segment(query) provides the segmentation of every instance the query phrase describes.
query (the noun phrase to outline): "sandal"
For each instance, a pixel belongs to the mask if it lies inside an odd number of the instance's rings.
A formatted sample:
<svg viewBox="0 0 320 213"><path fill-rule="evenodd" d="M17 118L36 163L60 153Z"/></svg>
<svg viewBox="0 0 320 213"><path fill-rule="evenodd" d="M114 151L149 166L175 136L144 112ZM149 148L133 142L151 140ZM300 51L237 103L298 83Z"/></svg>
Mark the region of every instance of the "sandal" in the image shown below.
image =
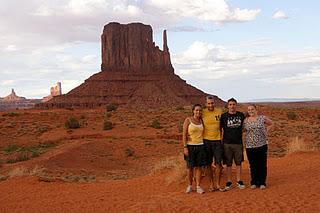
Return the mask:
<svg viewBox="0 0 320 213"><path fill-rule="evenodd" d="M213 192L218 190L218 189L210 187L208 190L208 192Z"/></svg>

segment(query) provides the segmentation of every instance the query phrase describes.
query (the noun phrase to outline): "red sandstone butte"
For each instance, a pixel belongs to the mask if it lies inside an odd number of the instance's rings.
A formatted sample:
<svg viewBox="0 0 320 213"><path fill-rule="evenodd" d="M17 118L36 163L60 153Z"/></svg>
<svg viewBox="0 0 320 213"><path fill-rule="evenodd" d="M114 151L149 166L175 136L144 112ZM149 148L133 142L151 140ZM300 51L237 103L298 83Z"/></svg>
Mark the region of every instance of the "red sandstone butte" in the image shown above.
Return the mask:
<svg viewBox="0 0 320 213"><path fill-rule="evenodd" d="M177 75L174 72L170 59L169 49L167 45L167 38L166 31L163 32L163 50L160 50L153 40L153 34L151 26L140 23L121 24L112 22L104 26L103 33L101 37L102 47L102 57L101 72L95 74L89 78L83 83L66 94L54 97L50 101L36 105L36 108L63 108L67 107L78 108L89 108L101 106L108 104L117 104L127 107L132 106L137 107L159 107L182 106L197 103L203 103L207 94L196 88L188 84ZM215 97L218 104L223 104L224 102L216 96Z"/></svg>

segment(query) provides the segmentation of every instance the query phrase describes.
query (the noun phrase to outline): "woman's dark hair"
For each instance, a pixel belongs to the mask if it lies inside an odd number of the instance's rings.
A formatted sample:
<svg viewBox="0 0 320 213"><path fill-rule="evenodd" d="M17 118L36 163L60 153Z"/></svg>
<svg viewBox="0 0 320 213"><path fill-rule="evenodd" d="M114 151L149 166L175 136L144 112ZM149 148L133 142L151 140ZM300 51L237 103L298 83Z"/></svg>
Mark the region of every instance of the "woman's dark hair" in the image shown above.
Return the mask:
<svg viewBox="0 0 320 213"><path fill-rule="evenodd" d="M194 104L192 107L192 115L194 110L197 106L198 107L202 108L202 105L200 104Z"/></svg>

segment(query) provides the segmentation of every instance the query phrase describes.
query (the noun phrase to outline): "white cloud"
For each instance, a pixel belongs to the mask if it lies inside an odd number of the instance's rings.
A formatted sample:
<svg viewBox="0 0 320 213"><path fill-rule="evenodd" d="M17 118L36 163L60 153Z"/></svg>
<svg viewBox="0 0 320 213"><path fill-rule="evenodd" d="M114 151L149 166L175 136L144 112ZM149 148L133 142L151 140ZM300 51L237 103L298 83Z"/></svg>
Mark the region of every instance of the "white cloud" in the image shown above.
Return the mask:
<svg viewBox="0 0 320 213"><path fill-rule="evenodd" d="M238 22L249 21L254 20L261 11L260 9L256 9L252 10L248 9L232 8L229 6L225 0L200 0L196 1L190 0L172 0L168 1L160 0L151 0L149 3L163 10L166 14L180 18L183 17L191 17L196 18L200 20L218 22Z"/></svg>
<svg viewBox="0 0 320 213"><path fill-rule="evenodd" d="M228 4L226 0L201 0L197 1L189 0L172 0L168 1L160 0L143 1L131 0L55 0L49 1L31 0L27 1L11 0L5 0L2 4L0 9L2 16L0 20L0 36L16 37L14 40L18 40L17 46L30 43L38 45L42 43L49 44L66 42L83 41L98 42L104 24L113 21L124 23L133 22L143 22L152 25L154 29L174 27L176 23L186 18L201 21L208 21L212 23L240 22L254 20L260 12L261 9L233 8ZM23 42L19 41L23 36Z"/></svg>
<svg viewBox="0 0 320 213"><path fill-rule="evenodd" d="M202 76L205 78L214 78L216 79L237 76L240 74L255 74L263 72L269 72L271 67L276 67L281 70L291 66L300 65L311 68L309 65L313 65L320 64L320 50L310 50L303 52L288 52L268 54L260 54L248 52L237 52L226 47L200 41L196 41L188 47L185 51L174 56L173 61L177 67L177 72L187 73L191 73L195 75L198 73L207 73L207 76ZM277 74L283 77L289 73L293 74L289 71ZM304 72L307 70L300 70L300 72ZM274 76L275 80L279 76ZM219 75L215 74L219 71Z"/></svg>
<svg viewBox="0 0 320 213"><path fill-rule="evenodd" d="M8 86L13 85L15 81L13 80L4 80L1 82L1 86Z"/></svg>
<svg viewBox="0 0 320 213"><path fill-rule="evenodd" d="M82 83L84 82L80 80L63 80L61 81L62 87L61 85L62 89L62 93L65 94L71 90L78 86Z"/></svg>
<svg viewBox="0 0 320 213"><path fill-rule="evenodd" d="M288 19L289 18L284 11L280 10L279 10L275 12L272 17L274 19Z"/></svg>
<svg viewBox="0 0 320 213"><path fill-rule="evenodd" d="M14 45L8 45L5 49L5 51L10 51L8 52L15 51L17 50L17 47Z"/></svg>
<svg viewBox="0 0 320 213"><path fill-rule="evenodd" d="M232 47L222 46L200 41L197 41L192 44L184 51L173 56L172 60L175 68L175 72L190 83L210 93L217 94L221 97L226 99L232 96L238 97L241 100L248 100L259 97L264 98L285 97L289 98L320 97L316 91L320 91L320 50L307 50L300 52L291 52L259 53L236 50ZM261 45L258 41L255 45ZM249 44L254 46L254 42Z"/></svg>
<svg viewBox="0 0 320 213"><path fill-rule="evenodd" d="M87 50L83 52L87 45L86 43L72 43L66 44L43 47L39 47L35 49L24 49L23 51L13 52L5 52L1 54L0 61L1 66L0 75L0 84L2 87L0 93L0 97L7 95L11 88L15 88L17 92L20 91L21 95L30 98L39 98L48 95L50 87L58 81L63 83L64 92L66 92L78 85L93 74L99 71L100 58L93 52ZM99 49L98 44L96 49Z"/></svg>
<svg viewBox="0 0 320 213"><path fill-rule="evenodd" d="M42 5L35 10L36 11L30 12L30 15L39 16L50 16L54 14L54 11L53 10L48 8L47 6L43 5Z"/></svg>
<svg viewBox="0 0 320 213"><path fill-rule="evenodd" d="M87 55L83 57L82 58L81 60L82 62L83 63L91 64L96 62L97 60L97 56L95 55Z"/></svg>
<svg viewBox="0 0 320 213"><path fill-rule="evenodd" d="M320 68L318 67L314 67L310 69L312 70L308 70L304 73L298 73L292 76L290 76L280 79L276 79L276 82L280 83L289 84L303 84L307 85L320 86Z"/></svg>

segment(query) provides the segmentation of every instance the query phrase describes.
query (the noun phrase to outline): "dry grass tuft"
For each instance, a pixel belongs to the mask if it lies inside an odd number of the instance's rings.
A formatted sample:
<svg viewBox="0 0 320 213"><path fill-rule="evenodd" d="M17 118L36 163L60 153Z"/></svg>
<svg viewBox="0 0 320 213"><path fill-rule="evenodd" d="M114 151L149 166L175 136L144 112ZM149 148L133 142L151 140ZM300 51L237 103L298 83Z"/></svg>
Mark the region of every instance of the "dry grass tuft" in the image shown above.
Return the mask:
<svg viewBox="0 0 320 213"><path fill-rule="evenodd" d="M168 157L160 161L156 164L154 166L153 173L161 172L162 171L168 169L172 171L168 174L168 175L165 180L168 186L169 185L174 183L178 184L184 181L186 181L185 180L187 173L186 164L181 155L173 157Z"/></svg>
<svg viewBox="0 0 320 213"><path fill-rule="evenodd" d="M287 148L287 154L289 154L297 152L304 152L315 151L315 147L309 144L307 144L303 138L297 136L289 139L289 142Z"/></svg>
<svg viewBox="0 0 320 213"><path fill-rule="evenodd" d="M17 167L10 171L9 170L8 176L9 178L25 176L38 176L43 175L44 169L43 167L36 166L33 168L26 168L22 166L18 167Z"/></svg>

